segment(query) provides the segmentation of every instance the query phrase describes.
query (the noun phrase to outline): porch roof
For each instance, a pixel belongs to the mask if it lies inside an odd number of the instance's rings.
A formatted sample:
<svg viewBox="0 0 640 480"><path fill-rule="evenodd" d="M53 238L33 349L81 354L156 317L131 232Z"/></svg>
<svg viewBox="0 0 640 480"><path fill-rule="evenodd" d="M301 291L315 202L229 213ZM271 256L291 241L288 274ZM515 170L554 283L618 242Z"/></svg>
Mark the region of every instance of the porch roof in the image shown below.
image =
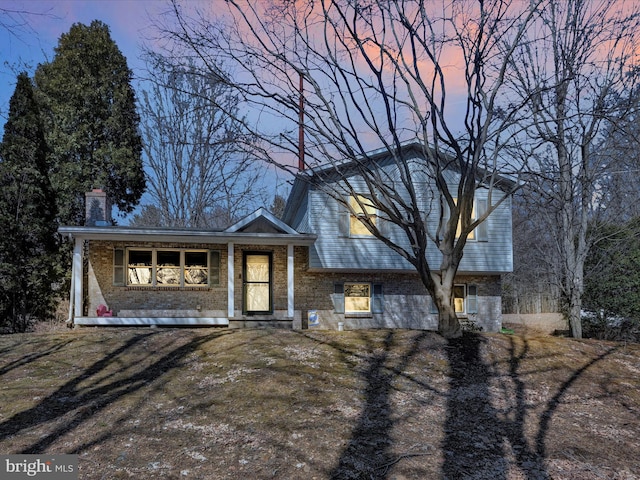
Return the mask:
<svg viewBox="0 0 640 480"><path fill-rule="evenodd" d="M208 230L177 229L161 228L146 228L122 226L62 226L57 230L61 235L68 236L81 240L153 242L174 243L194 243L227 244L231 243L259 245L284 245L309 246L315 242L317 235L311 234L289 233L269 233L216 231Z"/></svg>

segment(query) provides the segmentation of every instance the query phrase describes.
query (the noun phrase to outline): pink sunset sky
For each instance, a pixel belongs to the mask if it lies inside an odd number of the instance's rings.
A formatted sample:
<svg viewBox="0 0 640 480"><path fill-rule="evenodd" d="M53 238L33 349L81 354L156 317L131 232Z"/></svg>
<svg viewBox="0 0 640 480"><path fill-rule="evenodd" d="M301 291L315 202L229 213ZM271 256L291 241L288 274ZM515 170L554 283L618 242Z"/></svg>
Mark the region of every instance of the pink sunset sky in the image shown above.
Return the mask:
<svg viewBox="0 0 640 480"><path fill-rule="evenodd" d="M141 57L144 45L151 46L156 32L153 22L162 23L163 15L171 10L170 0L0 0L0 138L7 119L10 99L14 91L17 74L25 70L32 76L38 64L53 60L55 48L61 35L68 32L74 23L90 24L94 20L100 20L109 26L112 38L125 57L134 75L133 85L137 92L140 87L138 81L145 77L145 65ZM447 77L449 99L448 104L453 116L462 118L465 106L464 97L456 98L457 92L465 92L464 76L454 60L443 66L451 72ZM199 9L218 15L226 10L225 2L221 0L187 0L180 3L182 9Z"/></svg>

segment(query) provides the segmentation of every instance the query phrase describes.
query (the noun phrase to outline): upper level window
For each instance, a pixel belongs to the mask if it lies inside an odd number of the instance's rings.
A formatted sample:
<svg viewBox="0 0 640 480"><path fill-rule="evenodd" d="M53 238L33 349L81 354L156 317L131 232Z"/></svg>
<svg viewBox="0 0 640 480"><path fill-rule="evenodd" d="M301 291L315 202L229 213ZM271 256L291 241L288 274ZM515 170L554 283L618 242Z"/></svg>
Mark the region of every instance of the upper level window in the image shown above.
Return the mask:
<svg viewBox="0 0 640 480"><path fill-rule="evenodd" d="M131 249L114 249L114 285L171 287L172 286L205 286L219 283L219 252L202 250L160 249L131 248Z"/></svg>
<svg viewBox="0 0 640 480"><path fill-rule="evenodd" d="M477 219L476 202L474 199L473 204L471 218L471 222L475 221ZM461 231L461 222L459 218L456 231L456 238L460 237ZM472 230L467 236L468 241L469 240L474 240L476 239L475 230ZM453 198L454 202L457 206L457 198Z"/></svg>
<svg viewBox="0 0 640 480"><path fill-rule="evenodd" d="M467 235L467 240L488 241L487 219L479 225ZM484 214L487 209L487 199L474 199L472 209L471 222L477 221L478 217ZM461 235L461 224L459 219L456 232L456 239ZM453 198L454 201L457 205L457 198Z"/></svg>
<svg viewBox="0 0 640 480"><path fill-rule="evenodd" d="M350 236L372 236L372 234L363 222L367 221L375 226L377 222L377 209L372 205L368 199L362 196L349 196L349 203L351 208L355 214L350 214L349 229Z"/></svg>

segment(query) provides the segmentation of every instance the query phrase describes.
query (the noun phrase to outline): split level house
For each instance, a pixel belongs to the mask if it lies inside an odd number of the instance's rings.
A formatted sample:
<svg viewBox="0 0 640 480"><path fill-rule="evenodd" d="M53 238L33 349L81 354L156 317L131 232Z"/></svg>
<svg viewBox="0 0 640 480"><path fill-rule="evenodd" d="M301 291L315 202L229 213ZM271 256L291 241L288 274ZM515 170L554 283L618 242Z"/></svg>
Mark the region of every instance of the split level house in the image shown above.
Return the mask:
<svg viewBox="0 0 640 480"><path fill-rule="evenodd" d="M85 226L61 226L59 232L74 240L70 320L75 325L216 325L230 327L275 326L289 328L388 328L437 329L437 310L412 265L374 236L343 203L353 201L347 193L343 202L326 193L324 186L333 177L326 173L333 167L307 170L296 177L282 219L262 208L224 230L204 230L115 226L110 221L110 206L104 192L97 190L87 193L87 212ZM507 199L469 236L456 280L455 305L461 320L472 323L484 331L497 331L501 325L501 276L511 271L513 266L511 200ZM386 153L367 156L368 168L389 169L391 179L395 163ZM433 212L434 186L424 177L422 197L425 203L424 212ZM411 144L403 147L404 158L414 157L416 166L425 165L420 145ZM479 188L476 193L475 211L486 209L489 189ZM400 229L390 223L385 228L385 235L397 242L406 242ZM435 246L426 254L432 265L439 265L440 254ZM341 176L334 176L336 183L350 173L346 163L340 166ZM359 182L355 172L350 180L352 195ZM457 173L452 170L448 177L454 186ZM436 226L436 214L426 222ZM375 220L375 210L368 215Z"/></svg>

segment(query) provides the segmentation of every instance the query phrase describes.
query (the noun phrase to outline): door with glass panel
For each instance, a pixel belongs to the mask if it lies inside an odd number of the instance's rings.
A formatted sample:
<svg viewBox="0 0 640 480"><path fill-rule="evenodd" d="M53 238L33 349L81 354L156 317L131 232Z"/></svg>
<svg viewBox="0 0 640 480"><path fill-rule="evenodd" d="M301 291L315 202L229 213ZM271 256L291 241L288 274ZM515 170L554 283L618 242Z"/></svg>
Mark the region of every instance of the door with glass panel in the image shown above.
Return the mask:
<svg viewBox="0 0 640 480"><path fill-rule="evenodd" d="M272 257L271 253L257 252L245 252L243 256L244 300L243 310L247 314L272 314Z"/></svg>

